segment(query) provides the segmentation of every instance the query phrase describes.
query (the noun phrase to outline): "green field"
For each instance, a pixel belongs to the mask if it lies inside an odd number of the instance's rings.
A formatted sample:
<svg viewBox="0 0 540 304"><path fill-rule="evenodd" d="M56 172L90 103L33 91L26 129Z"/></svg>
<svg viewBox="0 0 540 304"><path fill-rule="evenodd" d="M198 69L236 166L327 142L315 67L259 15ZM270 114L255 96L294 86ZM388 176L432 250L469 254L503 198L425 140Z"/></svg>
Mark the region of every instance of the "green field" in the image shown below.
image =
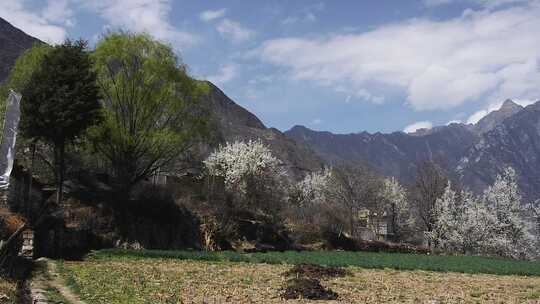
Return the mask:
<svg viewBox="0 0 540 304"><path fill-rule="evenodd" d="M281 264L295 264L306 263L330 266L339 266L346 267L351 266L374 269L419 270L441 272L452 272L476 274L518 275L523 276L540 276L540 262L525 261L471 256L444 256L389 253L355 252L333 251L301 252L294 251L244 254L230 251L218 252L176 251L157 251L151 250L135 251L113 250L104 250L92 253L89 259L144 259L151 258L205 261L241 262L252 263Z"/></svg>

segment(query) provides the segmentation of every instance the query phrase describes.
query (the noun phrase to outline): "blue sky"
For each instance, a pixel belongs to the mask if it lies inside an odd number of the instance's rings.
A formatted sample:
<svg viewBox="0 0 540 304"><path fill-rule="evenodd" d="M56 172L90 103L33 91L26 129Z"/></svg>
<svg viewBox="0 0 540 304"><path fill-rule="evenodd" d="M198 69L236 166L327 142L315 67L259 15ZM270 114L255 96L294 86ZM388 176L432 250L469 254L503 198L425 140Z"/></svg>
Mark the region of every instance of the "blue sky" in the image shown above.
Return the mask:
<svg viewBox="0 0 540 304"><path fill-rule="evenodd" d="M1 0L0 16L28 33L48 42L57 43L66 38L83 38L95 43L104 31L118 29L147 32L171 44L189 67L193 77L212 81L234 100L256 114L266 125L284 130L298 123L314 129L343 133L370 131L392 132L446 124L451 121L474 122L508 98L512 98L524 105L540 98L540 35L540 3L536 0L405 0L341 1L277 0L253 1L243 0L215 1L184 0Z"/></svg>

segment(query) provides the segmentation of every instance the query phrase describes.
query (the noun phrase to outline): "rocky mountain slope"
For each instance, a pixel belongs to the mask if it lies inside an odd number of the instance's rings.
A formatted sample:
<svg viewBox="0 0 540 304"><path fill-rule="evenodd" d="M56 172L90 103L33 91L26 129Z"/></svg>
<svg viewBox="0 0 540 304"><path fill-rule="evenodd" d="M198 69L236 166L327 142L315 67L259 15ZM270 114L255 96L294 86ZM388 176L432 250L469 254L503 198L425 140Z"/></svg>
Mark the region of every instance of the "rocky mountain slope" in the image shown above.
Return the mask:
<svg viewBox="0 0 540 304"><path fill-rule="evenodd" d="M217 144L238 140L242 141L255 140L260 140L267 144L275 155L282 161L293 178L299 178L307 172L319 170L323 167L323 162L308 146L298 143L287 137L280 131L274 128L267 128L256 116L237 104L228 97L216 86L208 82L210 88L210 92L208 100L206 100L215 123L214 127L217 133Z"/></svg>
<svg viewBox="0 0 540 304"><path fill-rule="evenodd" d="M0 18L0 83L4 81L8 76L11 68L17 59L23 52L34 44L40 42L39 40L30 36L13 26L4 19Z"/></svg>
<svg viewBox="0 0 540 304"><path fill-rule="evenodd" d="M399 132L388 134L374 133L336 134L314 131L302 126L295 126L284 134L298 142L309 146L322 158L329 163L345 161L366 162L382 174L400 178L402 182L409 183L413 181L417 165L422 161L431 160L439 163L466 186L475 191L480 191L493 182L496 176L504 167L511 166L518 172L521 190L527 200L540 198L540 134L540 102L524 108L507 99L501 108L488 114L475 125L453 124L420 131L410 134Z"/></svg>
<svg viewBox="0 0 540 304"><path fill-rule="evenodd" d="M474 125L474 130L479 134L483 134L491 130L501 123L507 118L515 114L523 109L523 107L508 99L502 105L499 109L491 112L480 120Z"/></svg>
<svg viewBox="0 0 540 304"><path fill-rule="evenodd" d="M408 182L413 180L416 172L417 165L423 161L430 160L440 163L447 168L453 168L458 162L467 149L477 141L478 136L466 126L457 124L452 125L429 132L424 135L396 132L389 134L377 133L371 134L366 132L349 134L333 134L329 132L317 132L301 126L295 126L284 134L300 143L310 146L318 155L329 163L344 162L362 162L367 163L380 173L389 176L395 176L404 181Z"/></svg>
<svg viewBox="0 0 540 304"><path fill-rule="evenodd" d="M540 100L510 116L482 135L479 141L469 148L456 167L456 171L465 185L469 185L474 189L482 189L493 182L497 174L501 172L502 168L509 166L513 167L518 173L520 188L527 200L540 199Z"/></svg>

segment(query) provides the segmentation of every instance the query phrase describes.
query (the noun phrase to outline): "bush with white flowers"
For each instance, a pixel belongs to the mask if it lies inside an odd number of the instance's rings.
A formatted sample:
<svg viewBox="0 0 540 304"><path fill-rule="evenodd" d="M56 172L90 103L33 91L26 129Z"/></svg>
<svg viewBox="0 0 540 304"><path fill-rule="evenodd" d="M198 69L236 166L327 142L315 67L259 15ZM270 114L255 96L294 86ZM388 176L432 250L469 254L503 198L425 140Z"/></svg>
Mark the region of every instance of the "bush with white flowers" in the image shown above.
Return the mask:
<svg viewBox="0 0 540 304"><path fill-rule="evenodd" d="M434 246L447 252L469 254L495 255L516 258L523 258L535 255L533 243L534 239L531 233L532 227L525 217L525 209L522 205L517 184L515 171L511 168L507 168L485 192L482 197L476 197L469 192L464 191L458 192L454 191L449 183L441 198L437 200L436 207L434 211L436 220L434 229L426 235Z"/></svg>
<svg viewBox="0 0 540 304"><path fill-rule="evenodd" d="M402 237L404 233L414 225L414 219L411 215L411 207L408 201L406 191L394 177L384 179L380 195L382 200L385 211L390 217L390 221L391 229L397 237Z"/></svg>
<svg viewBox="0 0 540 304"><path fill-rule="evenodd" d="M219 147L215 152L211 153L204 163L209 175L223 178L226 191L230 194L235 197L236 203L244 203L253 206L262 206L277 199L281 199L284 197L279 197L283 192L287 179L285 170L280 160L273 156L269 148L260 141L247 141L249 142L236 141ZM264 206L272 208L276 206Z"/></svg>
<svg viewBox="0 0 540 304"><path fill-rule="evenodd" d="M315 205L319 205L325 202L325 193L329 183L329 178L331 174L331 170L327 168L323 170L319 171L310 173L306 175L304 179L296 184L296 198L295 200L298 207L307 208L312 207Z"/></svg>

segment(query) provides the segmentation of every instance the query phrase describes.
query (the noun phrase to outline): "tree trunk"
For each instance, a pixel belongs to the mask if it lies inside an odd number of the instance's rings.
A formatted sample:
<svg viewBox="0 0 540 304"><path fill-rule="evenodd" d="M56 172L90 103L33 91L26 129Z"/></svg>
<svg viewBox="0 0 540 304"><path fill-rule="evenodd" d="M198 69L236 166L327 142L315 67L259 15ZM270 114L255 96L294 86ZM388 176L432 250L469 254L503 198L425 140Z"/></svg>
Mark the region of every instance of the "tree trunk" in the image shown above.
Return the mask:
<svg viewBox="0 0 540 304"><path fill-rule="evenodd" d="M391 224L392 229L391 233L392 233L394 237L394 241L397 240L398 234L396 220L396 204L394 203L391 204L392 209Z"/></svg>
<svg viewBox="0 0 540 304"><path fill-rule="evenodd" d="M31 160L30 167L28 171L28 177L29 179L26 200L26 213L27 219L33 220L32 212L33 210L32 201L32 197L33 175L33 171L35 158L36 146L36 141L32 142L31 151Z"/></svg>
<svg viewBox="0 0 540 304"><path fill-rule="evenodd" d="M354 209L355 208L350 208L350 214L349 218L350 230L351 237L355 237L354 216L355 216Z"/></svg>
<svg viewBox="0 0 540 304"><path fill-rule="evenodd" d="M54 150L54 154L55 176L57 189L56 196L56 204L58 205L62 203L63 199L63 189L64 175L65 167L64 163L65 153L65 143L59 143L55 145Z"/></svg>

